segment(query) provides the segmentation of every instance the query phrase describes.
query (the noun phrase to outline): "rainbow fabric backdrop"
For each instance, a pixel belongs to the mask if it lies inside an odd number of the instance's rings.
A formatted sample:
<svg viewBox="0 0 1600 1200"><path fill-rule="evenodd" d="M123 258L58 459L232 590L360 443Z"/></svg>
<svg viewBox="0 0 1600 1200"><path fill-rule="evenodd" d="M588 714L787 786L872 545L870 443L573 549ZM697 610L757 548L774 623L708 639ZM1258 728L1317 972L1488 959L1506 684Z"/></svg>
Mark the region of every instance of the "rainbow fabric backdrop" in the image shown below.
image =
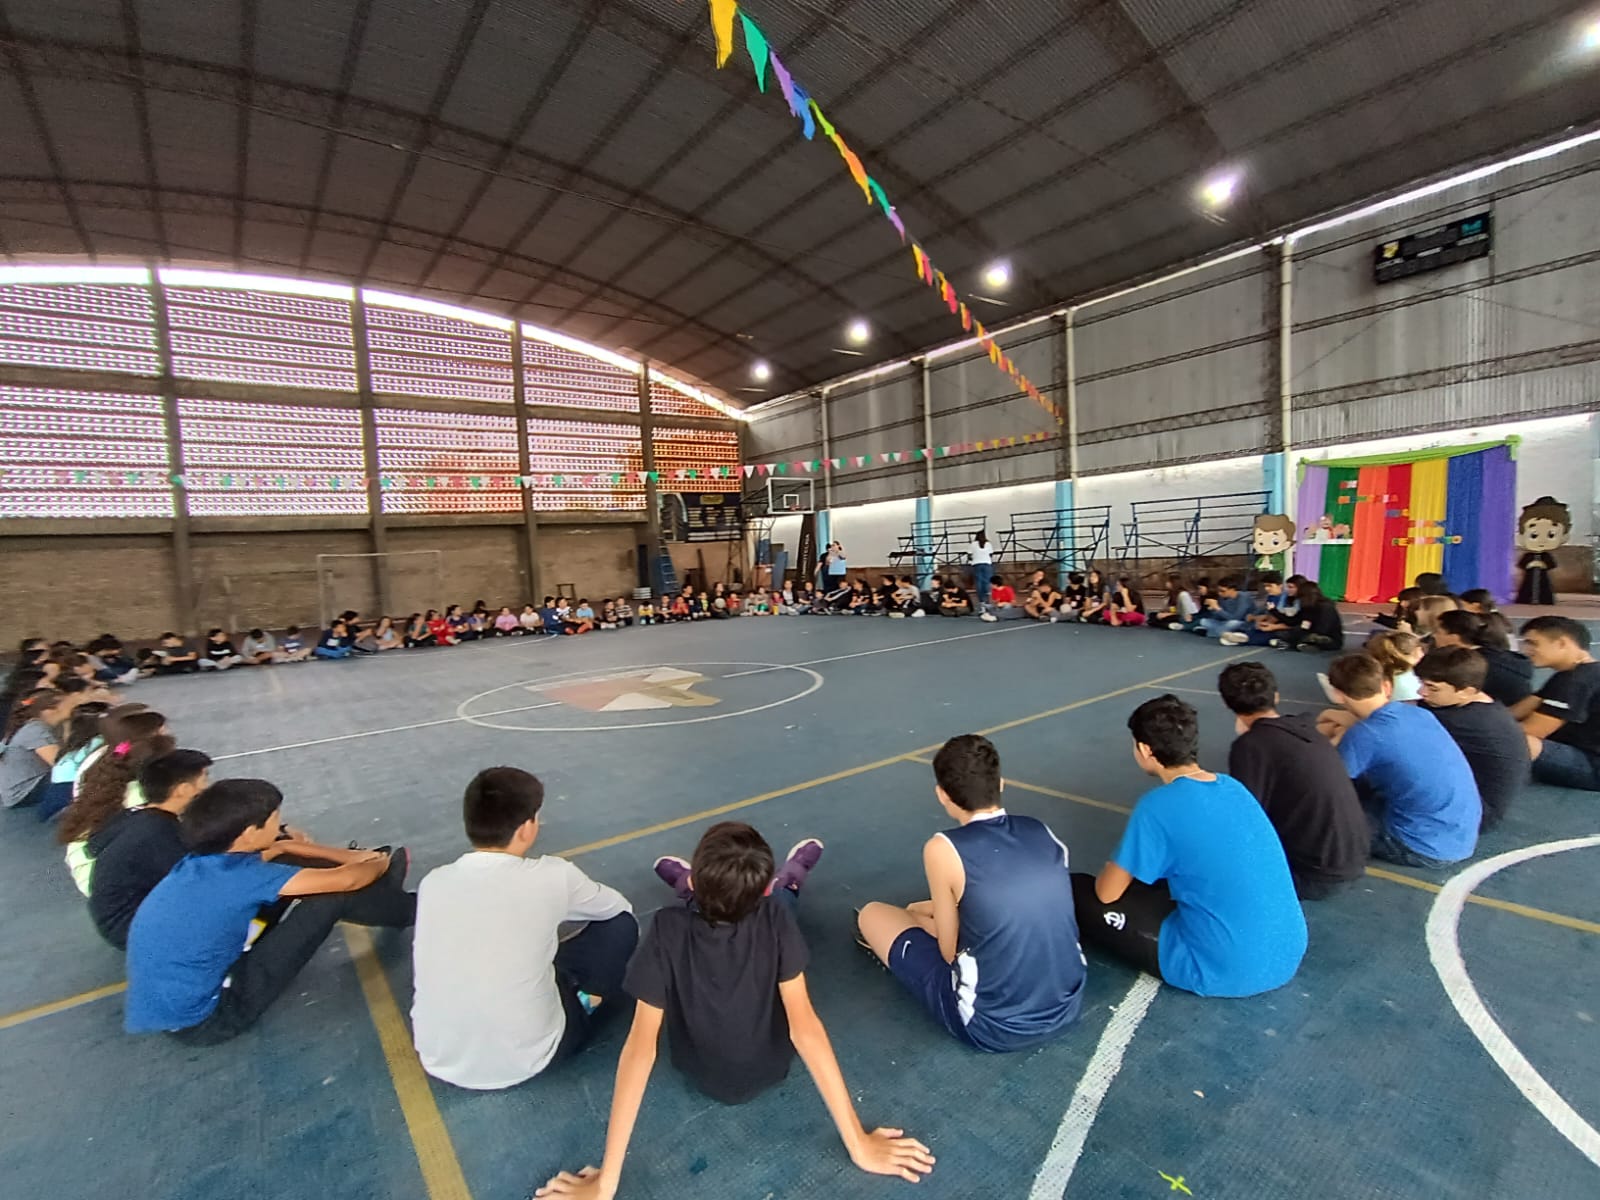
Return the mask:
<svg viewBox="0 0 1600 1200"><path fill-rule="evenodd" d="M1329 599L1388 603L1421 572L1442 572L1452 592L1485 587L1502 603L1511 600L1516 518L1516 438L1486 446L1446 447L1419 453L1301 463L1294 570L1317 581Z"/></svg>

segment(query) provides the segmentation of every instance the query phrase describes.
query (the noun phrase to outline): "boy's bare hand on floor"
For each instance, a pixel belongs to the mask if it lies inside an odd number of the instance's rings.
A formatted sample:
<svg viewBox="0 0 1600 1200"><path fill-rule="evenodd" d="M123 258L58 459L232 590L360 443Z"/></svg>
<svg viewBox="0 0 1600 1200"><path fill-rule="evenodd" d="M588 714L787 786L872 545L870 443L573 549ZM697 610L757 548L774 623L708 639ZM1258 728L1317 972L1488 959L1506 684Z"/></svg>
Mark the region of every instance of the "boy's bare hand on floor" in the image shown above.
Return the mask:
<svg viewBox="0 0 1600 1200"><path fill-rule="evenodd" d="M535 1197L560 1196L578 1197L584 1200L590 1198L601 1200L608 1195L601 1189L599 1168L587 1166L577 1173L564 1171L554 1176L542 1187L535 1192Z"/></svg>
<svg viewBox="0 0 1600 1200"><path fill-rule="evenodd" d="M917 1140L906 1136L901 1129L879 1128L869 1133L853 1156L853 1160L860 1169L872 1174L897 1176L907 1181L915 1183L932 1170L936 1160L927 1147Z"/></svg>

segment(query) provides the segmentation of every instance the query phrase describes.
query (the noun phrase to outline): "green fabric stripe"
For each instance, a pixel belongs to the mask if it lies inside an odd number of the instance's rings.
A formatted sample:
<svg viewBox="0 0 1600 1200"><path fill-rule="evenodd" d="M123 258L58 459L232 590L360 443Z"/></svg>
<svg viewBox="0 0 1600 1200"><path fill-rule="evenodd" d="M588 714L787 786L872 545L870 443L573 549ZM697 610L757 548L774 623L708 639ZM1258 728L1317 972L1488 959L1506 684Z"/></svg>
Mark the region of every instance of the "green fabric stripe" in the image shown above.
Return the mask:
<svg viewBox="0 0 1600 1200"><path fill-rule="evenodd" d="M1355 483L1358 479L1360 467L1352 466L1329 467L1326 506L1325 510L1335 525L1344 524L1353 525L1355 507L1354 503L1355 489L1342 487L1346 482ZM1347 545L1326 545L1322 549L1319 586L1328 599L1339 600L1345 599L1351 547ZM1351 503L1341 505L1338 501L1342 497L1350 498Z"/></svg>

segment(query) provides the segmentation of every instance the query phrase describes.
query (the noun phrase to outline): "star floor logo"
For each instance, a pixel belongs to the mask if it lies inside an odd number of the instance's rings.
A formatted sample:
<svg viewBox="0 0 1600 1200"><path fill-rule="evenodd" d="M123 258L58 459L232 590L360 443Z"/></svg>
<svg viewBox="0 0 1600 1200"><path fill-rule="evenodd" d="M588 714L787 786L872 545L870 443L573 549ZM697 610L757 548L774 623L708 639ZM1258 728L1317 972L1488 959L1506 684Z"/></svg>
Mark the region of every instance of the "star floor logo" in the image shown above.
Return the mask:
<svg viewBox="0 0 1600 1200"><path fill-rule="evenodd" d="M630 712L680 708L713 706L720 702L717 697L694 690L697 685L705 682L706 676L697 672L674 667L659 667L603 677L565 681L539 688L539 692L552 700L576 709L595 713Z"/></svg>

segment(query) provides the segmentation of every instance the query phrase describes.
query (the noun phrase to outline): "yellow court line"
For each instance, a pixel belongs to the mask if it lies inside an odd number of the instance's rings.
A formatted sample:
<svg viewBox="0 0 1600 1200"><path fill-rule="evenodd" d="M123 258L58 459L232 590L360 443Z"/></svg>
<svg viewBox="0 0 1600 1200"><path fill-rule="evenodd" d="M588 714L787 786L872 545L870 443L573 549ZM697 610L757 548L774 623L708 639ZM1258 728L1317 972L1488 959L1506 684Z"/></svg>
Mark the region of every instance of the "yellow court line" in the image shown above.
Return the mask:
<svg viewBox="0 0 1600 1200"><path fill-rule="evenodd" d="M1577 931L1600 935L1600 923L1552 911L1471 893L1466 898L1467 902ZM1441 885L1377 867L1367 867L1366 875L1436 894L1442 890Z"/></svg>
<svg viewBox="0 0 1600 1200"><path fill-rule="evenodd" d="M124 981L107 985L51 1002L24 1009L0 1017L0 1030L7 1029L84 1005L125 991L127 985Z"/></svg>
<svg viewBox="0 0 1600 1200"><path fill-rule="evenodd" d="M386 1060L393 1085L430 1200L471 1200L471 1194L427 1077L414 1051L411 1037L382 966L375 953L370 933L365 927L344 925L343 932Z"/></svg>

